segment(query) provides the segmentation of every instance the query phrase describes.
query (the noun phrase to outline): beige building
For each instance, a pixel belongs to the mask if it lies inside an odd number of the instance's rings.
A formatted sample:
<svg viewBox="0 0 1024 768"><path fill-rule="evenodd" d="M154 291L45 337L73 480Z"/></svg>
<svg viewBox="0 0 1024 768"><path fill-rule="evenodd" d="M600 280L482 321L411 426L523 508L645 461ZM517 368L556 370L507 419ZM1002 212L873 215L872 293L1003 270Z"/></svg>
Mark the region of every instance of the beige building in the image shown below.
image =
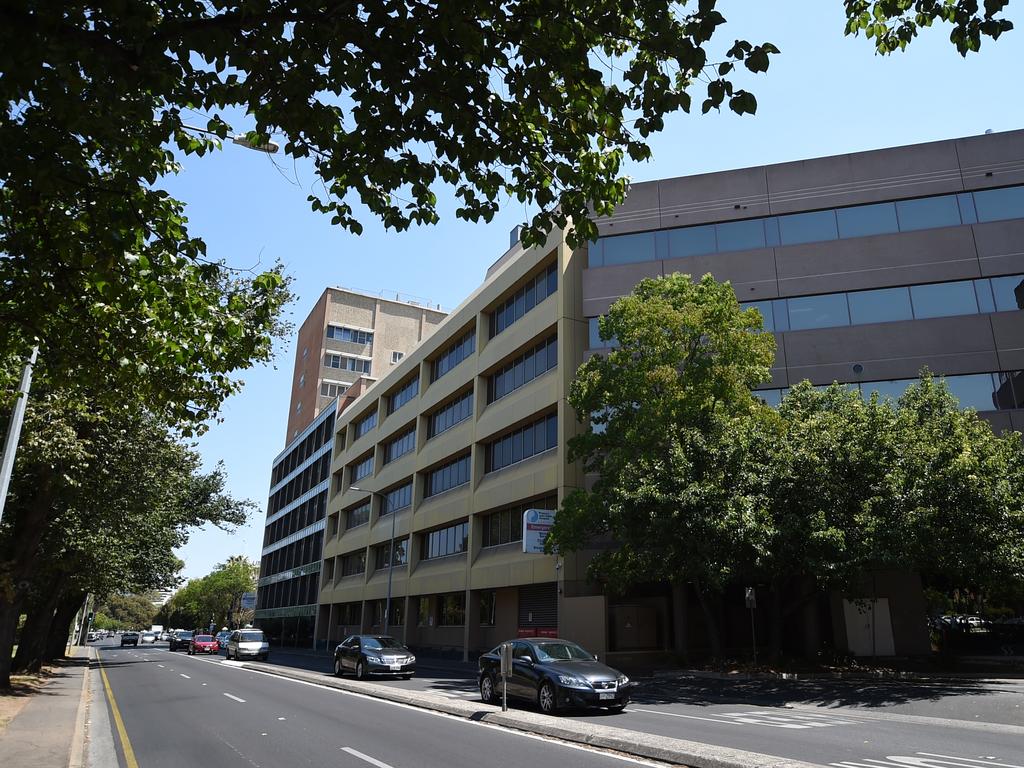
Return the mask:
<svg viewBox="0 0 1024 768"><path fill-rule="evenodd" d="M342 288L327 288L301 326L298 336L285 443L291 442L328 406L360 378L376 381L393 368L398 361L436 328L447 314L439 308L412 301L392 300Z"/></svg>

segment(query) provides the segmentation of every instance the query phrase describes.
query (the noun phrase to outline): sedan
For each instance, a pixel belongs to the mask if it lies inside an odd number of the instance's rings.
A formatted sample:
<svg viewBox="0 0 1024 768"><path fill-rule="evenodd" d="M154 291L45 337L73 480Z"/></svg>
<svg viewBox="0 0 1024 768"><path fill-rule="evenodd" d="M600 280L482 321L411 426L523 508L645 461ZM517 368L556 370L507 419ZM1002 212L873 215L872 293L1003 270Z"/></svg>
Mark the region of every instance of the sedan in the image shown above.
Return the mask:
<svg viewBox="0 0 1024 768"><path fill-rule="evenodd" d="M183 648L187 650L193 638L193 632L189 631L177 631L170 636L169 643L169 650L172 652Z"/></svg>
<svg viewBox="0 0 1024 768"><path fill-rule="evenodd" d="M140 636L140 644L152 644L156 642L157 637L155 633L149 632L143 632Z"/></svg>
<svg viewBox="0 0 1024 768"><path fill-rule="evenodd" d="M369 675L376 674L400 675L404 679L409 679L415 672L416 657L409 649L390 636L374 635L354 635L347 638L336 647L334 655L334 675L341 676L347 672L353 672L358 680L366 679Z"/></svg>
<svg viewBox="0 0 1024 768"><path fill-rule="evenodd" d="M127 646L129 645L137 647L138 645L139 635L135 632L123 632L120 637L120 646Z"/></svg>
<svg viewBox="0 0 1024 768"><path fill-rule="evenodd" d="M190 642L188 648L188 655L193 655L197 653L203 653L214 654L219 651L219 645L216 639L212 635L204 634L199 635L195 635Z"/></svg>
<svg viewBox="0 0 1024 768"><path fill-rule="evenodd" d="M575 643L561 639L532 638L512 640L512 668L507 684L507 695L512 698L533 702L546 714L555 714L559 709L574 707L605 707L613 711L622 711L628 703L634 684L622 673L597 661L594 656ZM481 698L485 703L494 704L500 702L503 683L500 676L500 659L501 645L480 656L478 681Z"/></svg>

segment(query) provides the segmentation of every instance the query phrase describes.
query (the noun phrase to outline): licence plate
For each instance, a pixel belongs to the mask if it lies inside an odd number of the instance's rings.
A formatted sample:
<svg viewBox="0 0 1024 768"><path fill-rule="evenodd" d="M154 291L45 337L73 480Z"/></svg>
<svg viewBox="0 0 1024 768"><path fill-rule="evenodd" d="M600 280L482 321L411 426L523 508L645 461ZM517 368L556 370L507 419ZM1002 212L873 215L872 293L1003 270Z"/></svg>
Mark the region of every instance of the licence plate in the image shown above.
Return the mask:
<svg viewBox="0 0 1024 768"><path fill-rule="evenodd" d="M402 665L397 663L395 664L390 664L390 669L393 671L397 671L401 670Z"/></svg>
<svg viewBox="0 0 1024 768"><path fill-rule="evenodd" d="M615 692L599 692L599 700L611 700L615 698Z"/></svg>

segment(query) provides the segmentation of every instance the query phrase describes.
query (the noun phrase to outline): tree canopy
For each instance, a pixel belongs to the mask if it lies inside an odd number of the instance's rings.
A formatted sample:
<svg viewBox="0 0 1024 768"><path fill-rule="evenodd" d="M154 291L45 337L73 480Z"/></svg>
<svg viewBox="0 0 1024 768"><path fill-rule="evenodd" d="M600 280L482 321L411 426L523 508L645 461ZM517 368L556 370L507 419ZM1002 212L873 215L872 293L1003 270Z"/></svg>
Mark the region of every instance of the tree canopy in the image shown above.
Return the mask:
<svg viewBox="0 0 1024 768"><path fill-rule="evenodd" d="M216 626L237 626L240 622L242 593L255 591L259 565L242 556L233 556L203 577L191 580L171 597L160 613L171 626L191 627L206 626L211 619Z"/></svg>

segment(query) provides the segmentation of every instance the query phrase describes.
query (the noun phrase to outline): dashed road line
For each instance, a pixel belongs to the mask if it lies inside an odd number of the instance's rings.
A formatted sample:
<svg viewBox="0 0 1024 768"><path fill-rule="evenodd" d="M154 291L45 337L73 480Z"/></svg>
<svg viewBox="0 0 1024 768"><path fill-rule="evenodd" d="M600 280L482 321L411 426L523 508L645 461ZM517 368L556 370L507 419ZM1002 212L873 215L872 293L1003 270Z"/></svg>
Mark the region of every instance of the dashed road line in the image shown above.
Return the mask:
<svg viewBox="0 0 1024 768"><path fill-rule="evenodd" d="M245 703L245 700L236 696L233 695L225 692L223 695L231 699L240 703Z"/></svg>
<svg viewBox="0 0 1024 768"><path fill-rule="evenodd" d="M191 679L189 675L183 673L179 673L181 677L185 678L186 679Z"/></svg>
<svg viewBox="0 0 1024 768"><path fill-rule="evenodd" d="M363 753L350 747L342 747L341 750L351 755L379 768L392 768L392 766Z"/></svg>

